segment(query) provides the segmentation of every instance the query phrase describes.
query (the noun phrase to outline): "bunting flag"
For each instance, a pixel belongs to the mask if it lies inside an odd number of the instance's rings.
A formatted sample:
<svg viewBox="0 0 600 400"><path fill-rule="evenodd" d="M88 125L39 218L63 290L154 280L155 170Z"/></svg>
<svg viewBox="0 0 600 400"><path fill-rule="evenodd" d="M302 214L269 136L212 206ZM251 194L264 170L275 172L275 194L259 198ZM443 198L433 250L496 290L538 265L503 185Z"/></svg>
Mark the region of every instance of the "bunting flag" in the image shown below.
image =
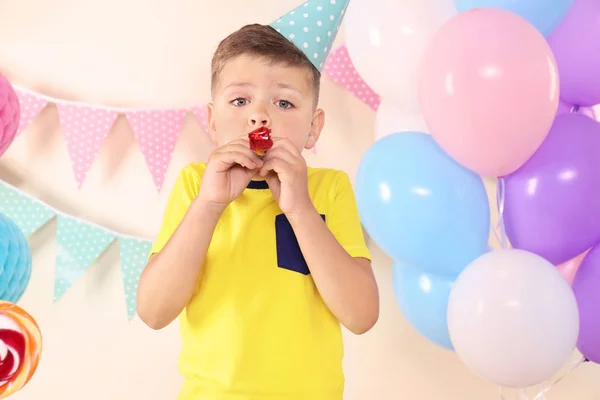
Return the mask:
<svg viewBox="0 0 600 400"><path fill-rule="evenodd" d="M106 249L115 237L104 229L92 225L83 221L75 220L58 214L57 235L57 247L56 270L54 293L54 300L57 301L78 279L94 262Z"/></svg>
<svg viewBox="0 0 600 400"><path fill-rule="evenodd" d="M57 106L60 121L67 144L68 149L78 186L81 186L98 152L105 140L118 115L116 111L104 109L98 109L70 104L58 104Z"/></svg>
<svg viewBox="0 0 600 400"><path fill-rule="evenodd" d="M209 129L208 110L208 106L204 106L202 107L196 107L192 108L192 111L202 126L204 130L208 135L209 133Z"/></svg>
<svg viewBox="0 0 600 400"><path fill-rule="evenodd" d="M145 157L156 187L160 191L162 187L167 170L171 160L171 155L176 145L179 133L182 127L186 112L182 110L160 110L156 111L139 111L129 112L126 114L131 125L135 136Z"/></svg>
<svg viewBox="0 0 600 400"><path fill-rule="evenodd" d="M47 102L45 99L38 96L33 93L23 91L19 90L15 90L19 99L21 115L20 113L20 121L17 133L18 134L28 127L32 119L36 117L42 109L46 106Z"/></svg>
<svg viewBox="0 0 600 400"><path fill-rule="evenodd" d="M10 218L21 230L25 237L29 236L39 229L55 216L55 213L23 194L10 187L5 184L0 184L0 212Z"/></svg>
<svg viewBox="0 0 600 400"><path fill-rule="evenodd" d="M118 243L128 320L131 320L135 314L138 281L145 264L153 242L145 238L134 237L116 232L83 220L65 214L21 191L5 182L0 181L0 212L13 220L26 237L31 235L53 218L57 216L57 232L56 236L57 246L55 265L54 301L58 301L93 264L115 239Z"/></svg>
<svg viewBox="0 0 600 400"><path fill-rule="evenodd" d="M152 246L152 242L133 238L120 238L118 241L120 258L121 262L121 267L128 317L131 321L136 312L136 297L139 279L148 259L147 256L150 252Z"/></svg>
<svg viewBox="0 0 600 400"><path fill-rule="evenodd" d="M369 87L359 75L351 61L349 54L345 45L343 45L332 51L325 65L324 70L334 81L351 92L355 96L374 110L379 107L380 97L374 90Z"/></svg>

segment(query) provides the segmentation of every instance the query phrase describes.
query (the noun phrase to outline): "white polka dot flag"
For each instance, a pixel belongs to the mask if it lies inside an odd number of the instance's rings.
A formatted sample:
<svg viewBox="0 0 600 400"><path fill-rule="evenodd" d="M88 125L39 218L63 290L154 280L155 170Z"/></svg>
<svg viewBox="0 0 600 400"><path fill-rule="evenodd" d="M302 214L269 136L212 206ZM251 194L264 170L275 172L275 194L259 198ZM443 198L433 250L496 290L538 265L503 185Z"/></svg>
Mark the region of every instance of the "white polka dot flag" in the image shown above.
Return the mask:
<svg viewBox="0 0 600 400"><path fill-rule="evenodd" d="M125 297L127 309L128 317L131 320L136 313L136 303L138 283L139 279L147 261L152 245L150 241L143 240L132 238L119 238L118 242L120 255L122 276L125 293Z"/></svg>
<svg viewBox="0 0 600 400"><path fill-rule="evenodd" d="M187 112L186 110L173 109L155 110L134 111L125 113L132 128L141 150L144 155L156 188L160 191L164 182L165 176L171 160L172 153L174 149Z"/></svg>
<svg viewBox="0 0 600 400"><path fill-rule="evenodd" d="M373 109L377 110L380 103L380 96L364 82L356 70L352 63L349 55L346 46L340 46L331 53L324 67L324 72L330 76L334 81L351 92L351 93Z"/></svg>
<svg viewBox="0 0 600 400"><path fill-rule="evenodd" d="M62 215L58 215L57 232L57 253L55 269L55 276L54 299L56 301L61 298L64 294L78 279L96 260L106 249L115 237L112 233L100 227L89 224L83 221L73 219Z"/></svg>
<svg viewBox="0 0 600 400"><path fill-rule="evenodd" d="M18 128L18 134L19 134L28 127L30 123L39 113L47 104L47 100L36 95L32 93L16 89L15 90L19 99L20 111L21 111L19 127Z"/></svg>
<svg viewBox="0 0 600 400"><path fill-rule="evenodd" d="M103 144L119 113L108 109L101 109L74 104L64 103L58 103L57 107L63 134L65 138L72 165L78 185L81 186L99 150Z"/></svg>

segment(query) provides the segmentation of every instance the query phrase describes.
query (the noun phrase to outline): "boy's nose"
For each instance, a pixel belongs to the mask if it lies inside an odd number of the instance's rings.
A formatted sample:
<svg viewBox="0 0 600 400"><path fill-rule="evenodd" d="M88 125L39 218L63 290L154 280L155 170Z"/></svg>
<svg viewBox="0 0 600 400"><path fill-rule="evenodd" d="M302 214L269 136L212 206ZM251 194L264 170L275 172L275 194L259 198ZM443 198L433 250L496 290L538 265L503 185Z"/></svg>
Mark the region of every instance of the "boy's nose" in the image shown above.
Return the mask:
<svg viewBox="0 0 600 400"><path fill-rule="evenodd" d="M252 112L249 118L248 122L251 128L256 128L262 126L269 126L271 122L269 117L267 113L261 110L257 110L253 112Z"/></svg>

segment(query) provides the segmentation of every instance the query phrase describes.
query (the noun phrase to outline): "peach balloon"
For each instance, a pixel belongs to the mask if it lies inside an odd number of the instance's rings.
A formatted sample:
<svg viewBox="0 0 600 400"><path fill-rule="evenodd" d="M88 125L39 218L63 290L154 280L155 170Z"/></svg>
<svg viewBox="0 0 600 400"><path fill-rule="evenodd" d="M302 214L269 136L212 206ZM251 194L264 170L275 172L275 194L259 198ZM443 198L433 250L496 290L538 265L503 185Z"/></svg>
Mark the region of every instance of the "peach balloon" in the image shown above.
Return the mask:
<svg viewBox="0 0 600 400"><path fill-rule="evenodd" d="M549 131L557 111L559 100L559 80L557 66L552 52L544 37L526 20L507 10L491 8L480 8L461 13L446 23L436 34L430 43L422 62L419 90L419 100L422 113L432 135L444 150L459 163L483 176L503 176L515 171L529 159L544 140Z"/></svg>
<svg viewBox="0 0 600 400"><path fill-rule="evenodd" d="M570 285L572 285L576 274L583 260L590 250L590 248L581 254L557 266L557 268L561 274Z"/></svg>

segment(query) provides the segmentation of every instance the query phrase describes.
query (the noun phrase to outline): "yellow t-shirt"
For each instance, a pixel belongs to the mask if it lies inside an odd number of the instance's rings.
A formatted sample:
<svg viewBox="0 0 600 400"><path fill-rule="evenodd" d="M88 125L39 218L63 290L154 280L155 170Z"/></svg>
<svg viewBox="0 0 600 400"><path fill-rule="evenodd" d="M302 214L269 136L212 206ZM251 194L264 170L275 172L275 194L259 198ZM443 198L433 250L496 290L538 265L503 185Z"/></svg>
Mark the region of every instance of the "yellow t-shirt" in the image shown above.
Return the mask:
<svg viewBox="0 0 600 400"><path fill-rule="evenodd" d="M317 290L289 222L279 208L265 182L253 181L222 215L216 227L194 295L180 316L182 348L179 360L179 368L185 380L178 400L342 400L344 380L342 368L343 347L340 323L327 308ZM308 168L308 189L314 205L336 238L352 257L371 258L365 243L350 179L343 171ZM185 167L179 175L168 200L162 226L150 253L159 253L183 217L192 200L199 192L205 163L194 163Z"/></svg>

